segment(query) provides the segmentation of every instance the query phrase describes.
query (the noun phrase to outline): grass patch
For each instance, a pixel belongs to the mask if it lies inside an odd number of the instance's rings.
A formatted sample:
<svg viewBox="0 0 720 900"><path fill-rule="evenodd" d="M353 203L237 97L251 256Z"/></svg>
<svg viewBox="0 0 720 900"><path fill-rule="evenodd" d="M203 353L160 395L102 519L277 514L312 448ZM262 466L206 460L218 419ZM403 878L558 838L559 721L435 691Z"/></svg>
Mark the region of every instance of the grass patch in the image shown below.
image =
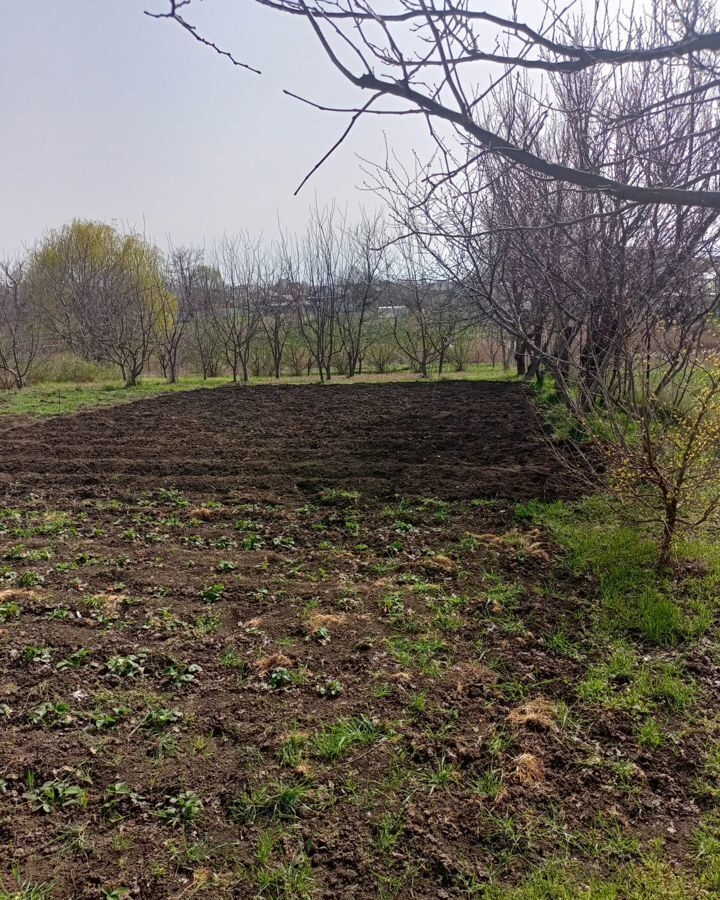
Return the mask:
<svg viewBox="0 0 720 900"><path fill-rule="evenodd" d="M637 528L622 523L603 497L592 497L574 504L531 502L516 506L515 515L522 520L544 525L567 552L567 566L573 575L593 577L602 614L601 625L612 636L622 635L640 638L651 645L668 646L695 639L708 631L714 621L717 609L715 590L720 579L720 554L708 544L694 544L695 550L706 550L699 558L708 571L701 576L689 578L679 586L655 570L657 551L655 541Z"/></svg>
<svg viewBox="0 0 720 900"><path fill-rule="evenodd" d="M356 746L373 743L392 733L388 727L365 716L359 716L349 719L341 719L329 724L312 734L308 742L308 747L311 753L319 759L328 761L335 760L343 756Z"/></svg>

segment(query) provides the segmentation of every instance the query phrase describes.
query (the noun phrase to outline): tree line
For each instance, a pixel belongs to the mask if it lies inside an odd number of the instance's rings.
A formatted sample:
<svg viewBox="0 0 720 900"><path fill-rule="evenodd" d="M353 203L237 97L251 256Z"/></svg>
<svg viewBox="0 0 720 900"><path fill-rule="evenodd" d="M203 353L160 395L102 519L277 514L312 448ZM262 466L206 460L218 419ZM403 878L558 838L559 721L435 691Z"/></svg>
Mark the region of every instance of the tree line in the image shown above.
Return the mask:
<svg viewBox="0 0 720 900"><path fill-rule="evenodd" d="M380 373L405 365L427 378L431 367L464 369L481 320L465 294L439 272L431 257L414 242L392 242L380 217L363 215L353 224L332 208L312 211L305 234L298 236L283 235L271 245L246 233L221 238L211 249L170 245L164 252L137 233L121 231L105 223L77 220L45 236L25 257L3 261L0 271L0 385L18 389L31 382L35 369L49 355L65 350L84 360L116 365L126 386L132 386L151 368L174 383L182 371L210 378L227 372L234 382L252 377L317 374L321 381L373 371ZM495 359L502 337L490 328L485 335Z"/></svg>

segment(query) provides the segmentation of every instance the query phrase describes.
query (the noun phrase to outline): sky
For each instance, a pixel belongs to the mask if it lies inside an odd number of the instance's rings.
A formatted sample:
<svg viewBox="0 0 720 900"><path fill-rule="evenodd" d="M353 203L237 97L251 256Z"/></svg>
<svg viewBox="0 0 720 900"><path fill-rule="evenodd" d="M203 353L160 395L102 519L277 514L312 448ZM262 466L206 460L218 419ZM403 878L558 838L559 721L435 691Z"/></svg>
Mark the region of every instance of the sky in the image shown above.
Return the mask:
<svg viewBox="0 0 720 900"><path fill-rule="evenodd" d="M301 230L311 204L335 202L352 216L359 206L377 207L375 197L357 189L364 182L360 158L382 161L387 141L402 157L430 148L430 140L416 117L368 119L360 123L349 140L295 198L292 191L343 130L349 117L316 111L282 94L283 87L331 105L351 104L356 95L326 59L305 21L280 15L244 0L207 0L193 3L191 14L206 35L263 71L261 76L243 72L195 42L174 23L152 20L143 11L167 9L164 0L0 0L0 86L2 139L0 143L0 255L13 254L31 246L45 233L76 217L101 220L140 230L162 246L171 235L174 244L201 244L244 229L271 238L276 235L278 218L290 231Z"/></svg>

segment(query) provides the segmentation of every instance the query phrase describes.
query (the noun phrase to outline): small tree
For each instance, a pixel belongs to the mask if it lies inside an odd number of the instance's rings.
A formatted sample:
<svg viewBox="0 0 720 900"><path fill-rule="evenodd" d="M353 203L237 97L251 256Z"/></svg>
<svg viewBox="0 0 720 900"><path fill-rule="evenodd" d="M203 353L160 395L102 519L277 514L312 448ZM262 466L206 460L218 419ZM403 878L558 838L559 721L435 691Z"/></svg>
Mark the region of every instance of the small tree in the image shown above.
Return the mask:
<svg viewBox="0 0 720 900"><path fill-rule="evenodd" d="M39 348L39 332L37 319L33 312L31 300L27 285L27 268L24 260L5 260L0 263L0 371L6 374L10 383L19 389L24 387Z"/></svg>
<svg viewBox="0 0 720 900"><path fill-rule="evenodd" d="M135 386L152 352L160 299L165 290L159 269L160 259L158 252L138 235L120 233L108 224L77 220L57 231L51 232L32 255L28 274L31 290L42 306L49 331L85 359L109 361L119 366L126 386Z"/></svg>
<svg viewBox="0 0 720 900"><path fill-rule="evenodd" d="M179 367L179 357L193 302L193 296L197 288L198 270L202 262L202 252L193 248L171 247L168 256L160 298L155 328L158 358L164 375L170 383L176 383Z"/></svg>
<svg viewBox="0 0 720 900"><path fill-rule="evenodd" d="M574 412L586 438L576 444L593 489L597 489L598 472L622 516L628 520L656 531L658 538L658 569L666 569L671 565L676 540L702 527L717 527L720 523L720 356L714 352L696 350L681 369L666 380L664 362L655 355L642 370L633 395L622 399L608 397L608 402L590 414L579 403Z"/></svg>
<svg viewBox="0 0 720 900"><path fill-rule="evenodd" d="M221 303L212 307L212 314L223 358L230 369L233 382L237 382L240 371L244 382L248 382L251 347L260 323L260 307L258 299L261 292L264 269L260 245L244 234L234 238L225 237L218 248L217 261L223 277L221 297Z"/></svg>
<svg viewBox="0 0 720 900"><path fill-rule="evenodd" d="M221 304L224 287L221 274L215 267L203 264L196 268L193 291L189 294L189 304L186 314L189 319L190 350L194 365L199 369L204 379L215 377L220 373L221 347L214 310Z"/></svg>

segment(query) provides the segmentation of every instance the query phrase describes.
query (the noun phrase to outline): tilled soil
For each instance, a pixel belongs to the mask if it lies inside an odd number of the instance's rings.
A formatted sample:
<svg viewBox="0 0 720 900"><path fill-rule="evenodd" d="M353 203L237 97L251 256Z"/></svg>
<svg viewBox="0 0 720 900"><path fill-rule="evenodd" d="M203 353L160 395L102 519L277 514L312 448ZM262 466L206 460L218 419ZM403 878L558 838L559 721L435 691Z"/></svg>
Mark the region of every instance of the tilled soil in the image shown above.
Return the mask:
<svg viewBox="0 0 720 900"><path fill-rule="evenodd" d="M2 434L0 477L6 495L0 517L0 893L20 879L52 886L49 896L62 900L100 898L456 898L474 896L492 880L511 884L552 856L570 853L589 869L632 859L634 843L662 836L682 862L699 812L692 790L703 748L690 729L677 745L652 749L638 745L632 712L578 703L577 688L594 659L582 642L596 613L585 580L569 575L546 536L515 518L514 501L572 493L555 455L543 446L524 392L513 385L453 382L430 385L240 388L197 391L15 427ZM694 676L701 685L718 677L710 662L697 657Z"/></svg>
<svg viewBox="0 0 720 900"><path fill-rule="evenodd" d="M22 489L47 488L77 492L109 489L117 493L134 495L145 488L172 485L186 491L246 491L293 496L336 484L372 495L427 495L456 499L495 495L522 499L563 493L566 477L558 460L544 449L533 411L523 389L513 384L473 382L442 382L433 384L313 386L289 386L196 390L47 420L29 427L18 425L0 433L0 489L18 482Z"/></svg>

